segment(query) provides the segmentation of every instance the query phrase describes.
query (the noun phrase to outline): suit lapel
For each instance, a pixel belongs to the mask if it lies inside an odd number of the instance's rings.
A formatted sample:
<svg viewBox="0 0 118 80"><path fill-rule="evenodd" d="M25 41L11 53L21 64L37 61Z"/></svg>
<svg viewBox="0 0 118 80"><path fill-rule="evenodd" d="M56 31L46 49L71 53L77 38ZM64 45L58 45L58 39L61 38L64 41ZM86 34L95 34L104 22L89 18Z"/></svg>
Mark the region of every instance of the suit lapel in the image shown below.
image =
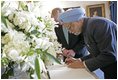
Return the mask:
<svg viewBox="0 0 118 80"><path fill-rule="evenodd" d="M78 36L77 36L73 34L69 33L69 46L73 47L76 43L78 40Z"/></svg>
<svg viewBox="0 0 118 80"><path fill-rule="evenodd" d="M59 28L59 31L58 31L60 35L60 37L62 40L63 44L64 44L68 47L70 45L68 45L64 35L64 33L61 25Z"/></svg>

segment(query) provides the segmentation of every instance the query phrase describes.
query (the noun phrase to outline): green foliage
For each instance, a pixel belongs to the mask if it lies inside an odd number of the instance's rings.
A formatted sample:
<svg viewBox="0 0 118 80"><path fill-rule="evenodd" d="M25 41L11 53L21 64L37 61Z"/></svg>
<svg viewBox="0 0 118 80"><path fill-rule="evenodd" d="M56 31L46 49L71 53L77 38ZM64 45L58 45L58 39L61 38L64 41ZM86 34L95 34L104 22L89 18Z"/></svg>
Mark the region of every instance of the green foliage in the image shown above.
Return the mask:
<svg viewBox="0 0 118 80"><path fill-rule="evenodd" d="M42 22L43 21L42 17L38 17L37 19Z"/></svg>
<svg viewBox="0 0 118 80"><path fill-rule="evenodd" d="M39 54L43 53L42 52L42 50L38 48L37 50L36 48L36 53Z"/></svg>
<svg viewBox="0 0 118 80"><path fill-rule="evenodd" d="M19 3L20 5L18 6L22 6L21 7L24 11L28 11L28 6L24 3L21 1Z"/></svg>
<svg viewBox="0 0 118 80"><path fill-rule="evenodd" d="M25 29L21 29L17 26L13 28L15 29L15 30L23 32L25 31Z"/></svg>
<svg viewBox="0 0 118 80"><path fill-rule="evenodd" d="M8 76L13 76L14 75L13 71L14 73L13 68L14 62L9 62L8 66L7 66L5 71L4 74L1 75L1 78L4 79L8 79L10 77Z"/></svg>
<svg viewBox="0 0 118 80"><path fill-rule="evenodd" d="M31 76L36 70L36 74L39 80L41 77L40 78L41 74L40 67L41 66L39 62L40 60L38 58L39 54L40 56L43 61L47 60L53 62L55 62L61 64L54 56L48 53L47 54L47 50L43 51L43 49L36 49L35 46L36 48L36 43L34 39L36 36L36 40L38 38L46 37L47 38L49 34L47 33L52 31L53 24L52 26L51 20L47 19L49 18L43 19L45 18L39 17L37 18L37 22L41 22L43 23L45 27L44 27L41 25L34 25L36 24L31 22L30 21L29 18L26 23L29 21L29 22L32 23L31 26L28 27L28 30L23 29L25 28L20 28L20 25L17 25L16 27L14 19L15 17L17 18L16 14L17 15L20 11L21 12L23 11L25 15L25 12L28 12L29 9L30 11L30 7L32 7L31 9L36 9L35 8L35 4L30 6L28 9L28 5L29 3L26 1L19 1L18 7L19 8L14 11L14 12L18 12L18 13L14 13L12 19L10 17L10 21L8 17L9 15L6 17L1 13L1 21L5 26L5 28L9 28L8 27L18 32L22 32L24 33L26 37L24 41L28 41L30 45L30 49L27 50L27 53L26 51L22 51L20 55L20 56L24 56L25 57L24 60L27 59L28 56L31 56L35 54L33 53L37 53L37 57L32 60L31 62L35 63L36 64L32 66L36 68L35 69L30 67L28 71L29 71L30 75L30 78L32 78ZM13 76L13 71L14 66L13 65L17 62L11 63L13 62L9 60L8 56L5 57L5 58L2 56L0 57L3 57L1 60L2 65L5 67L5 72L1 75L2 79L7 79L10 77L8 76ZM6 44L1 44L2 47L1 50L3 54L4 45L7 46ZM26 64L25 61L23 61L19 64L22 66L24 64ZM4 5L5 1L1 2L1 6L5 6ZM5 36L6 32L2 32L1 35L4 36ZM7 7L11 6L11 2L10 4L9 2L10 5ZM29 25L26 25L26 29L27 27ZM12 10L11 8L13 7L10 7L11 11ZM40 33L40 29L42 30ZM28 18L30 16L29 14ZM35 3L37 3L36 1ZM35 15L34 17L36 17ZM19 20L19 17L18 18Z"/></svg>
<svg viewBox="0 0 118 80"><path fill-rule="evenodd" d="M1 59L1 62L2 66L5 66L9 64L9 62L8 58L4 57Z"/></svg>
<svg viewBox="0 0 118 80"><path fill-rule="evenodd" d="M30 79L33 79L33 77L31 76L34 72L35 71L31 68L28 69L30 70L26 71L29 73Z"/></svg>
<svg viewBox="0 0 118 80"><path fill-rule="evenodd" d="M39 32L37 30L33 30L32 32L31 30L31 34L37 34Z"/></svg>
<svg viewBox="0 0 118 80"><path fill-rule="evenodd" d="M1 1L1 8L4 4L4 1Z"/></svg>
<svg viewBox="0 0 118 80"><path fill-rule="evenodd" d="M38 79L41 79L40 72L40 66L39 62L38 57L36 57L35 62L35 69Z"/></svg>
<svg viewBox="0 0 118 80"><path fill-rule="evenodd" d="M36 30L32 30L31 33L32 34L39 38L39 37L41 33L37 30L39 29L37 25L35 29Z"/></svg>
<svg viewBox="0 0 118 80"><path fill-rule="evenodd" d="M37 54L40 54L41 58L44 62L44 64L46 60L47 62L47 60L53 62L57 62L55 63L61 64L59 60L49 53L47 51L48 49L44 51L41 49L37 49Z"/></svg>
<svg viewBox="0 0 118 80"><path fill-rule="evenodd" d="M4 17L1 13L1 20L5 25L7 28L6 17Z"/></svg>
<svg viewBox="0 0 118 80"><path fill-rule="evenodd" d="M1 31L1 36L6 36L4 35L8 33Z"/></svg>
<svg viewBox="0 0 118 80"><path fill-rule="evenodd" d="M49 53L47 53L45 54L48 59L53 62L55 62L59 64L61 64L59 60Z"/></svg>
<svg viewBox="0 0 118 80"><path fill-rule="evenodd" d="M31 48L28 53L28 54L26 55L31 56L34 54L34 50Z"/></svg>

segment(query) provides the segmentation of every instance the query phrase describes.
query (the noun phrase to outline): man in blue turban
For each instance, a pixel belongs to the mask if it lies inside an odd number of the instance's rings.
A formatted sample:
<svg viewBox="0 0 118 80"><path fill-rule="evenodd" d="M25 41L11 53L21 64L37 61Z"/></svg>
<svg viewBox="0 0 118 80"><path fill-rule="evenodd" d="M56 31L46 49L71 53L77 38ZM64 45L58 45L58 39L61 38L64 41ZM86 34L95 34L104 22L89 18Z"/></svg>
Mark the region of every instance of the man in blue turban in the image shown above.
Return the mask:
<svg viewBox="0 0 118 80"><path fill-rule="evenodd" d="M88 51L87 53L87 50L85 46L84 39L82 34L78 35L76 35L69 33L67 29L65 28L67 27L62 27L61 23L58 19L59 14L63 13L65 11L63 9L59 8L54 8L52 11L51 17L55 19L53 20L58 24L55 24L59 26L54 28L57 38L58 42L62 44L63 50L62 49L63 53L63 54L66 58L67 57L71 56L75 58L79 58L84 56L87 55Z"/></svg>
<svg viewBox="0 0 118 80"><path fill-rule="evenodd" d="M89 18L84 15L84 11L86 11L82 8L77 8L75 9L74 9L67 11L63 13L59 16L59 21L60 19L63 23L64 27L65 27L70 31L68 32L72 33L76 35L80 35L78 34L83 33L84 38L85 42L87 48L90 53L89 55L78 59L72 58L71 57L66 59L68 66L68 67L75 68L85 68L89 70L89 71L93 71L99 68L104 72L104 77L107 79L117 79L117 28L115 23L110 20L107 19L102 17L91 17Z"/></svg>

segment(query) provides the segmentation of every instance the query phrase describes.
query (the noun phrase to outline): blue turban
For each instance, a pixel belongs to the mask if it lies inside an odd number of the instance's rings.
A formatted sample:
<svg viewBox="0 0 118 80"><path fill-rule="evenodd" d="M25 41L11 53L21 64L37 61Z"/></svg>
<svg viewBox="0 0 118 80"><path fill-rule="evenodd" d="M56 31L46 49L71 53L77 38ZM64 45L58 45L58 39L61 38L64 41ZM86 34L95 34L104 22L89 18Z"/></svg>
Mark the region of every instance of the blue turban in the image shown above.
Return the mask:
<svg viewBox="0 0 118 80"><path fill-rule="evenodd" d="M59 20L65 23L78 21L83 18L85 17L85 9L83 8L74 8L74 9L67 11L66 11L63 13L59 15Z"/></svg>

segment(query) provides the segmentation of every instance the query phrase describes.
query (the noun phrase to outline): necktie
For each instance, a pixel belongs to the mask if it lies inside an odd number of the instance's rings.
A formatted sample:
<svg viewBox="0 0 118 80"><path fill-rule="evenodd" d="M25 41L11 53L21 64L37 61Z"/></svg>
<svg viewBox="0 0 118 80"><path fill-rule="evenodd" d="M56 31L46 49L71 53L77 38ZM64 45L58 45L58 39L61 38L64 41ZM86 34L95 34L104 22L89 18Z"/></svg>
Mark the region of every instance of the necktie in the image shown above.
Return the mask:
<svg viewBox="0 0 118 80"><path fill-rule="evenodd" d="M69 44L68 33L68 31L66 27L63 27L63 30L65 38L67 42L67 44Z"/></svg>

